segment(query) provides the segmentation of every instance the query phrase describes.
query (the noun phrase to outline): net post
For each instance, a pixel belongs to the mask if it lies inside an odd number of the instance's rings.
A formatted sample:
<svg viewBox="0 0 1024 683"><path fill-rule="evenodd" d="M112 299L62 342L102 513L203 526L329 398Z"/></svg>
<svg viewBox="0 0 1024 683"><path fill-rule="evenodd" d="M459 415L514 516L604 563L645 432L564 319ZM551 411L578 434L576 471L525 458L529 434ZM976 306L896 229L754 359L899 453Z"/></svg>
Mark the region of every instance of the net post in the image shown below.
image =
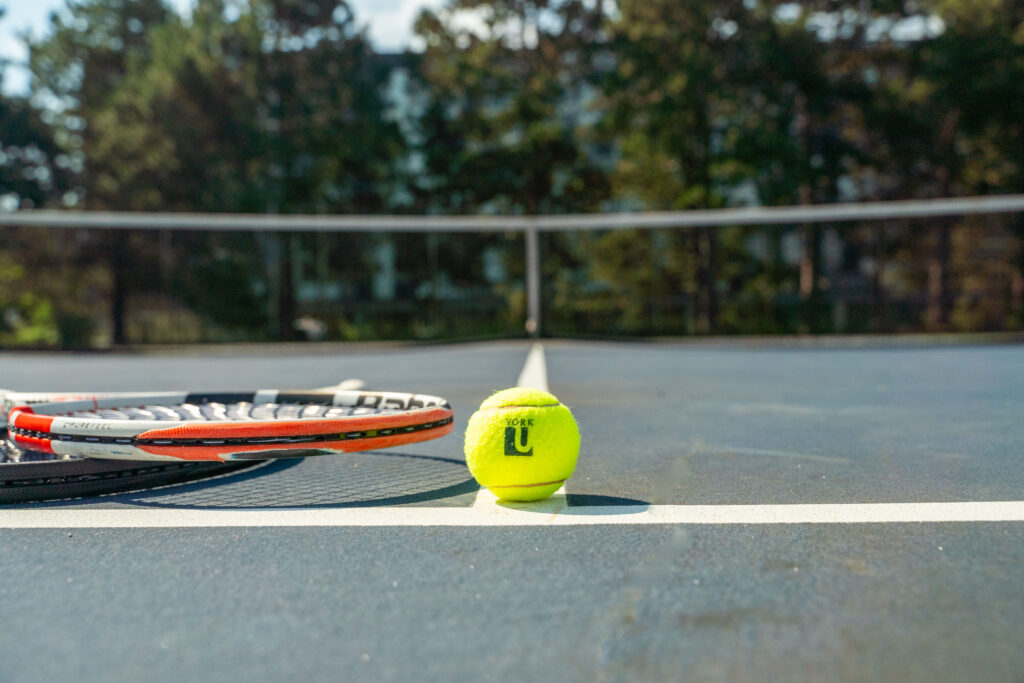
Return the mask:
<svg viewBox="0 0 1024 683"><path fill-rule="evenodd" d="M535 222L525 229L526 271L527 306L527 318L525 322L525 328L530 337L539 337L541 332L541 312L539 238L537 226Z"/></svg>

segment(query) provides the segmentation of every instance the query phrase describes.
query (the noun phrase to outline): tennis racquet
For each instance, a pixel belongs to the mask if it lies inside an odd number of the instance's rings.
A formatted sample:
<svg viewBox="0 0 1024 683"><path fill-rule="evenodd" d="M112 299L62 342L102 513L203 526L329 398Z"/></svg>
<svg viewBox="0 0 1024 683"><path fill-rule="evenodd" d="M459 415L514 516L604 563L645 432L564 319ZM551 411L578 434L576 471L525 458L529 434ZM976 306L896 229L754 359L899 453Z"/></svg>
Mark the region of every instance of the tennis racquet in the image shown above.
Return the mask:
<svg viewBox="0 0 1024 683"><path fill-rule="evenodd" d="M223 461L276 459L330 453L375 450L430 440L448 434L453 428L452 410L447 401L440 397L408 393L353 391L291 391L265 390L245 393L139 393L15 405L7 416L10 440L20 448L63 456L133 460Z"/></svg>
<svg viewBox="0 0 1024 683"><path fill-rule="evenodd" d="M0 389L0 505L96 496L183 483L236 473L240 470L269 462L256 460L220 462L214 461L191 462L178 460L158 462L151 461L105 460L53 454L21 449L7 439L7 415L9 409L19 405L85 399L97 394L44 392L26 393ZM337 384L310 391L360 390L366 386L360 379L347 379ZM104 397L114 397L117 393L103 393Z"/></svg>

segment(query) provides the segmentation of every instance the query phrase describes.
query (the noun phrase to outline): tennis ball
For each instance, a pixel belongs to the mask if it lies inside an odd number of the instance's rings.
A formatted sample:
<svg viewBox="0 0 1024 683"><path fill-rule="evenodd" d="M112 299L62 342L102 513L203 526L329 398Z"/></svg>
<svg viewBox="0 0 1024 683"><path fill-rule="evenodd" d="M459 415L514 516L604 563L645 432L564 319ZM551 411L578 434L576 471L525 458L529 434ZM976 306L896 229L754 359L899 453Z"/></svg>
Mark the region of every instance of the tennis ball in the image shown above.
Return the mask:
<svg viewBox="0 0 1024 683"><path fill-rule="evenodd" d="M551 394L537 389L511 388L497 393L486 399L471 417L465 435L464 450L468 467L478 482L490 490L500 499L512 501L532 501L546 498L556 491L572 474L579 454L580 438L578 427L570 411Z"/></svg>

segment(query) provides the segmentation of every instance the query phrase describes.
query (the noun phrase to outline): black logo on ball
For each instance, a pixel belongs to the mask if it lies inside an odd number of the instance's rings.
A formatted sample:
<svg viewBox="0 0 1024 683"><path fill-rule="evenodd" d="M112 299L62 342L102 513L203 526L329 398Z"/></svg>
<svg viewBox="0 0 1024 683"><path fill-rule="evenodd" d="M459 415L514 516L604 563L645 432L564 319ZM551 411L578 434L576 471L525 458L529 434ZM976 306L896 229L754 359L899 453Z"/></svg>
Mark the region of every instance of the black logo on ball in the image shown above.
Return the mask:
<svg viewBox="0 0 1024 683"><path fill-rule="evenodd" d="M533 456L533 447L529 445L529 427L532 423L532 419L513 419L511 420L506 420L507 425L505 429L504 452L505 456Z"/></svg>

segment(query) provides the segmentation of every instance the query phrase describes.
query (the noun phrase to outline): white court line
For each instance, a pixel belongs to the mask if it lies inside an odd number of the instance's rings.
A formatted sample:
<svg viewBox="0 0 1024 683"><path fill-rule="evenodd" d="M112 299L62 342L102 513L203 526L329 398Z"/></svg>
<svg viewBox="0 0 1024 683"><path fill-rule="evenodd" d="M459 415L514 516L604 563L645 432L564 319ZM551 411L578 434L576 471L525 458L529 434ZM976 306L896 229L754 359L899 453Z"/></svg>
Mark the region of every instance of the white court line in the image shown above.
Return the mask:
<svg viewBox="0 0 1024 683"><path fill-rule="evenodd" d="M554 514L560 512L567 507L565 486L563 484L549 499L532 503L531 510L541 509L542 505L544 510ZM496 496L489 490L481 486L474 501L473 508L479 510L491 510L498 506L502 506L498 502Z"/></svg>
<svg viewBox="0 0 1024 683"><path fill-rule="evenodd" d="M533 344L529 352L523 368L521 372L516 386L539 389L547 392L550 391L547 379L546 363L544 351L542 344L538 342Z"/></svg>
<svg viewBox="0 0 1024 683"><path fill-rule="evenodd" d="M1024 522L1024 501L881 504L713 505L593 506L567 507L562 496L541 503L448 508L389 507L373 508L216 510L170 509L17 509L0 511L0 529L151 528L294 527L497 527L619 525L727 525L842 524L1001 522Z"/></svg>

